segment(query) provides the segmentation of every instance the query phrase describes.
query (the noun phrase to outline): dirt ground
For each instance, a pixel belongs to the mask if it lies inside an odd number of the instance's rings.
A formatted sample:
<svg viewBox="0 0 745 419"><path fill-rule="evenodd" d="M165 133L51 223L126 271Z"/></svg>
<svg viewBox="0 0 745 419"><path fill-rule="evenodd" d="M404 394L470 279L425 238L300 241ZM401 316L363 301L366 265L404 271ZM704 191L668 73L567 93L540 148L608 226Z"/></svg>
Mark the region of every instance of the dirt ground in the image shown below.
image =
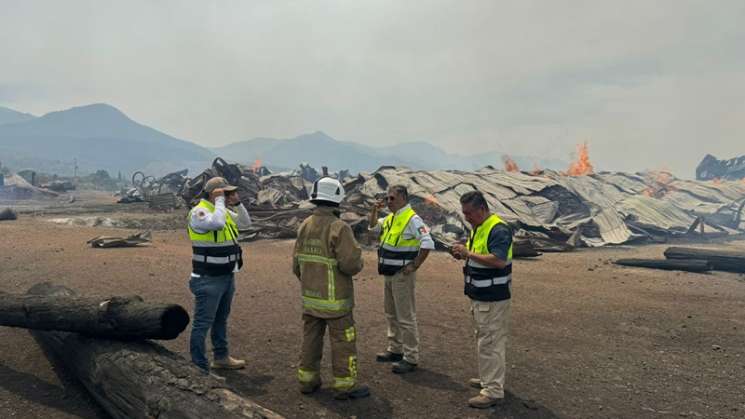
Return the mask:
<svg viewBox="0 0 745 419"><path fill-rule="evenodd" d="M357 277L355 316L359 330L360 379L371 386L372 398L336 403L327 388L310 397L299 394L295 377L301 332L299 290L290 265L291 241L266 241L244 244L247 265L239 275L230 326L231 353L248 361L248 369L227 374L228 382L238 392L288 417L428 418L745 418L745 276L720 272L707 275L618 267L609 262L618 257L661 257L665 246L619 247L544 255L534 260L516 260L514 268L512 331L508 350L507 399L504 406L483 411L468 408L465 401L476 392L465 384L476 372L475 345L458 262L443 253L433 254L418 273L417 296L422 356L419 371L402 376L392 374L388 365L376 363L373 355L386 347L382 281L376 274L373 251L365 251L366 269ZM55 224L45 220L60 216L38 212L21 215L18 221L0 222L0 291L23 293L37 281L52 280L86 294L140 294L148 300L179 303L192 310L192 299L187 286L190 267L190 246L184 230L157 230L151 247L132 249L91 249L84 242L98 234L127 235L135 230ZM26 330L0 327L0 418L102 418L107 417L64 371L52 365ZM188 357L187 332L163 345ZM745 250L745 241L708 245ZM331 383L328 353L324 360L324 383Z"/></svg>

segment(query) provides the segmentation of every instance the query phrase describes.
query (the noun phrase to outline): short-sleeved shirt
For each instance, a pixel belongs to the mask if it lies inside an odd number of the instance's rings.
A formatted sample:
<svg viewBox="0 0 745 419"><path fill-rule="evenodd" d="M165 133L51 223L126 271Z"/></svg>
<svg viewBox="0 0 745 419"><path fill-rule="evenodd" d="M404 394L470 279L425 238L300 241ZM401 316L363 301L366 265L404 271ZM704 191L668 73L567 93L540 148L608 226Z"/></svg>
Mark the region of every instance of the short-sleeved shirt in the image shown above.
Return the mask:
<svg viewBox="0 0 745 419"><path fill-rule="evenodd" d="M430 234L430 231L420 216L415 214L416 215L412 216L402 234L402 238L406 239L410 239L414 238L420 241L420 249L427 249L431 250L435 248L435 244ZM380 217L378 221L377 225L370 227L369 230L378 234L381 230L385 217ZM398 211L396 213L396 216L411 206L407 205Z"/></svg>
<svg viewBox="0 0 745 419"><path fill-rule="evenodd" d="M487 245L490 253L501 260L506 261L508 260L508 252L513 240L512 237L512 231L508 224L500 223L493 226L489 234Z"/></svg>

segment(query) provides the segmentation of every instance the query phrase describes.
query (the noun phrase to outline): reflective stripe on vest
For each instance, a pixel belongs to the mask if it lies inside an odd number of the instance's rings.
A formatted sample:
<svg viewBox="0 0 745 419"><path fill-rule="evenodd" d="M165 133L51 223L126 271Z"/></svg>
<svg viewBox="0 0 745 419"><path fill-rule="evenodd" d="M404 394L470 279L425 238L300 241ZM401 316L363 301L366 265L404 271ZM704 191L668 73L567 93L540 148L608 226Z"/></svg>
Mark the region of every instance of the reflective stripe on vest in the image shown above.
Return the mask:
<svg viewBox="0 0 745 419"><path fill-rule="evenodd" d="M510 243L505 267L500 269L485 265L469 258L464 269L465 294L474 299L486 301L496 301L510 298L509 286L512 279L512 257L513 247ZM497 215L492 214L480 225L471 232L467 245L469 250L480 255L489 255L488 241L492 228L503 222Z"/></svg>
<svg viewBox="0 0 745 419"><path fill-rule="evenodd" d="M225 275L234 272L236 265L242 268L242 251L237 242L238 234L238 228L230 215L226 210L225 219L225 224L221 230L199 233L192 229L190 224L186 225L192 244L192 268L193 272L200 275L215 276ZM188 213L189 221L193 210L202 208L214 214L215 207L210 201L202 200Z"/></svg>
<svg viewBox="0 0 745 419"><path fill-rule="evenodd" d="M327 297L326 299L305 295L303 295L303 306L307 309L312 309L334 313L347 311L352 308L352 299L336 299L336 279L335 270L338 264L336 259L316 255L302 254L298 254L297 257L300 265L301 275L302 275L304 263L318 263L327 266Z"/></svg>
<svg viewBox="0 0 745 419"><path fill-rule="evenodd" d="M419 253L420 246L420 242L417 238L407 239L403 239L403 234L412 217L416 215L413 208L409 207L398 214L390 214L384 219L380 237L380 246L378 250L378 267L379 273L386 275L392 275L399 271L405 265L413 261Z"/></svg>

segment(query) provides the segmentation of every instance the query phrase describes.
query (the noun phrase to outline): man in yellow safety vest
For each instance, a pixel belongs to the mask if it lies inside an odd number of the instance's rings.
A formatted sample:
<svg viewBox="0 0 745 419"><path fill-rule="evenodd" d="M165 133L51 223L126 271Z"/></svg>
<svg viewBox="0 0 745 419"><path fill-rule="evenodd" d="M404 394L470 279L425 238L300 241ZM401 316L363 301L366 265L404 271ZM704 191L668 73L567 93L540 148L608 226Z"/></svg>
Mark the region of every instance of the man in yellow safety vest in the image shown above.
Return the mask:
<svg viewBox="0 0 745 419"><path fill-rule="evenodd" d="M378 208L383 206L382 201L372 208L369 218L370 231L380 232L380 243L378 251L378 272L384 276L384 305L388 326L387 330L388 344L386 351L376 355L377 362L393 362L392 369L394 373L402 374L414 371L419 363L419 339L415 299L416 270L423 264L429 253L435 247L428 228L423 221L414 211L408 203L408 189L402 185L394 185L388 188L386 201L390 214L383 218L378 218Z"/></svg>
<svg viewBox="0 0 745 419"><path fill-rule="evenodd" d="M458 244L452 247L451 252L456 259L465 260L464 275L464 293L470 298L471 312L476 330L479 378L470 379L469 385L480 390L480 394L468 400L470 406L476 408L487 408L497 404L504 399L506 346L509 330L512 270L512 232L510 227L496 215L490 212L486 200L480 191L472 191L461 196L460 200L464 217L473 227L466 245Z"/></svg>
<svg viewBox="0 0 745 419"><path fill-rule="evenodd" d="M236 186L230 185L223 177L214 177L205 183L202 200L189 212L188 232L192 245L192 271L189 287L195 298L195 303L190 342L190 349L192 360L196 366L206 373L211 369L238 369L245 367L245 361L231 357L228 352L227 329L227 322L235 289L234 275L243 265L242 251L238 243L238 229L248 227L251 221L247 211L240 201ZM209 365L205 352L205 341L207 332L211 330L214 361ZM227 208L226 204L234 208L235 212Z"/></svg>

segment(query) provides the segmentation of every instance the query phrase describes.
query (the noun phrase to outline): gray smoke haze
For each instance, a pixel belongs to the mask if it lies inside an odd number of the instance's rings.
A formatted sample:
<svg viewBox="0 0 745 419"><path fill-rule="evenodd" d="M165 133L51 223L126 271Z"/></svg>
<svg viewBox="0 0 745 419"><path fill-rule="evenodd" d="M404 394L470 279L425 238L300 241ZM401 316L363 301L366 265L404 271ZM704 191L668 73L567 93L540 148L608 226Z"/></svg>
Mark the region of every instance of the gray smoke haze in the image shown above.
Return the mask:
<svg viewBox="0 0 745 419"><path fill-rule="evenodd" d="M138 121L201 145L214 146L259 136L285 138L320 129L339 139L374 145L426 140L449 151L468 153L481 149L568 159L576 144L587 140L596 170L668 169L681 176L692 177L695 166L707 152L724 158L744 154L745 102L745 4L742 0L692 1L444 1L157 1L3 1L0 17L0 105L37 114L94 102L110 102Z"/></svg>

